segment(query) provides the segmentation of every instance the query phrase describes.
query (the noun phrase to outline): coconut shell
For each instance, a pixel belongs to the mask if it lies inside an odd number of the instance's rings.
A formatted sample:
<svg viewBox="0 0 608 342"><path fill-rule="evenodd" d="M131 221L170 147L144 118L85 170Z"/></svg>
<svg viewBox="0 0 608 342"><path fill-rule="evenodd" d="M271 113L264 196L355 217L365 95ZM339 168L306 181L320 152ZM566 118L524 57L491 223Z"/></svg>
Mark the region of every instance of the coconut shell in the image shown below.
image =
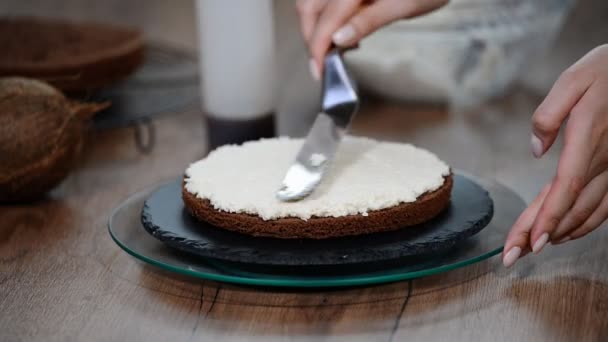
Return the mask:
<svg viewBox="0 0 608 342"><path fill-rule="evenodd" d="M0 78L0 202L18 202L31 200L41 197L64 179L72 168L82 149L87 124L94 113L108 106L108 103L82 103L69 100L60 91L45 83L33 79L17 78Z"/></svg>
<svg viewBox="0 0 608 342"><path fill-rule="evenodd" d="M77 93L98 89L122 80L131 74L142 64L144 57L144 40L141 32L131 28L91 22L73 22L68 20L38 17L1 17L0 22L0 72L0 77L17 76L41 79L66 92Z"/></svg>

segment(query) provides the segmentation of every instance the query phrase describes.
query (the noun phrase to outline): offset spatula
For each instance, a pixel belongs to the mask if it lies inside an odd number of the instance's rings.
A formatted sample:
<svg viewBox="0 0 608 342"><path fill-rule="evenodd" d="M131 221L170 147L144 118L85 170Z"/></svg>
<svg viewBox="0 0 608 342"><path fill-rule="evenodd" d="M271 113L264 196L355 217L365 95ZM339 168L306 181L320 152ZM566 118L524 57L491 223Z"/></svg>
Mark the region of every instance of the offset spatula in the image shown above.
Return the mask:
<svg viewBox="0 0 608 342"><path fill-rule="evenodd" d="M339 49L333 48L327 55L324 62L324 68L322 98L322 110L318 115L303 145L297 155L295 162L291 165L286 174L281 187L276 194L281 201L296 201L302 199L312 193L322 179L325 171L332 160L339 145L347 131L359 105L359 100L353 80L348 74Z"/></svg>

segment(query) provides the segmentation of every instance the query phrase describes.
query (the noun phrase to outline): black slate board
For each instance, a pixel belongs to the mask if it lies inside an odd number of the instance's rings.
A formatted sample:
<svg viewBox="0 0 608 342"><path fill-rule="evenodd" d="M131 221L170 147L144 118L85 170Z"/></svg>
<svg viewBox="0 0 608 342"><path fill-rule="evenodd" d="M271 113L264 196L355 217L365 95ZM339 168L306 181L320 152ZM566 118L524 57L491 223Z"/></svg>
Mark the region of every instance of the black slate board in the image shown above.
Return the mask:
<svg viewBox="0 0 608 342"><path fill-rule="evenodd" d="M181 179L162 186L145 201L142 211L142 223L145 230L169 246L192 254L219 260L252 264L293 266L334 265L389 261L399 258L443 253L483 229L491 220L493 213L493 203L487 191L471 180L461 175L455 174L450 206L436 218L423 224L396 231L366 235L322 240L288 240L254 237L224 230L199 222L190 215L184 207L181 197Z"/></svg>

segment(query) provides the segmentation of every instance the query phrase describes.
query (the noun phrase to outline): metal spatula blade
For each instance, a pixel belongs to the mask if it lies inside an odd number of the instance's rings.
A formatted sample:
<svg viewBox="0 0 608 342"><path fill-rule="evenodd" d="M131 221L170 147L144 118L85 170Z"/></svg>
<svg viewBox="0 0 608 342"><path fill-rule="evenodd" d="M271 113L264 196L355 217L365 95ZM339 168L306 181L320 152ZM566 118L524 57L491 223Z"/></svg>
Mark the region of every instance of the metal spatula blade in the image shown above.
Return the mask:
<svg viewBox="0 0 608 342"><path fill-rule="evenodd" d="M332 49L325 58L322 97L322 111L317 117L303 145L297 155L295 162L291 165L286 174L281 187L276 194L278 199L285 201L296 201L304 198L313 192L322 179L325 171L333 159L339 145L347 131L359 105L359 100L353 80L348 74L340 50Z"/></svg>

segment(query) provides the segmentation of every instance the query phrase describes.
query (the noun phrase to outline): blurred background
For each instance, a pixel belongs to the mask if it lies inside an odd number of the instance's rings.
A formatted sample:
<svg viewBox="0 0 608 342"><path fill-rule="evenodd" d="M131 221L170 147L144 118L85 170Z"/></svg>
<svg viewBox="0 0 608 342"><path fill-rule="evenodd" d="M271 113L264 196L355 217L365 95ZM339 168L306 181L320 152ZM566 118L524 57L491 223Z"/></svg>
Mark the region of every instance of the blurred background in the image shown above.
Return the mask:
<svg viewBox="0 0 608 342"><path fill-rule="evenodd" d="M491 97L503 96L517 83L541 93L545 93L559 73L593 47L604 42L608 32L608 24L605 19L608 8L608 3L600 0L452 0L448 6L430 15L417 19L399 22L383 29L362 43L360 50L350 53L348 60L362 89L370 94L395 100L436 102L455 101L466 105L477 104ZM2 6L0 15L9 16L31 15L134 26L142 31L148 40L168 43L193 51L199 50L196 1L182 0L168 2L157 0L106 1L74 0L52 1L24 0L11 2ZM271 3L276 45L276 85L276 102L278 133L283 134L302 135L311 119L308 107L317 105L318 90L307 75L307 58L305 48L299 35L298 22L293 1L257 0L259 4L266 2ZM239 3L243 4L249 1L236 1L232 4L224 3L237 15ZM239 25L235 19L230 25Z"/></svg>
<svg viewBox="0 0 608 342"><path fill-rule="evenodd" d="M528 117L562 71L608 37L608 2L600 0L452 0L448 6L424 17L395 23L366 38L357 50L349 52L346 58L360 88L363 101L362 111L352 127L355 133L390 139L410 141L431 149L454 166L501 178L502 158L483 158L503 153L502 159L508 160L510 153L526 153L528 146L517 146L516 142L527 141L528 131L520 124L509 123L508 115ZM69 94L72 98L95 102L109 101L111 105L95 115L93 127L99 132L132 126L135 145L145 155L165 139L172 139L171 144L182 144L184 150L182 164L199 157L218 145L277 135L304 136L319 109L320 86L309 75L307 52L299 32L299 22L293 1L275 0L185 0L167 1L155 0L103 1L81 0L21 0L4 4L0 9L0 16L6 18L33 17L66 20L81 23L93 22L134 29L142 35L145 48L142 64L118 82ZM191 113L185 127L168 134L154 124L155 116L185 113ZM504 173L508 183L526 171L509 170ZM469 159L455 149L477 151L478 159ZM509 132L503 137L490 136L492 131ZM539 168L550 173L552 165L542 164ZM488 143L489 139L499 139L489 147L477 147ZM163 163L162 152L154 163ZM513 147L501 152L501 144ZM183 134L183 143L174 139ZM7 57L8 47L0 47Z"/></svg>

